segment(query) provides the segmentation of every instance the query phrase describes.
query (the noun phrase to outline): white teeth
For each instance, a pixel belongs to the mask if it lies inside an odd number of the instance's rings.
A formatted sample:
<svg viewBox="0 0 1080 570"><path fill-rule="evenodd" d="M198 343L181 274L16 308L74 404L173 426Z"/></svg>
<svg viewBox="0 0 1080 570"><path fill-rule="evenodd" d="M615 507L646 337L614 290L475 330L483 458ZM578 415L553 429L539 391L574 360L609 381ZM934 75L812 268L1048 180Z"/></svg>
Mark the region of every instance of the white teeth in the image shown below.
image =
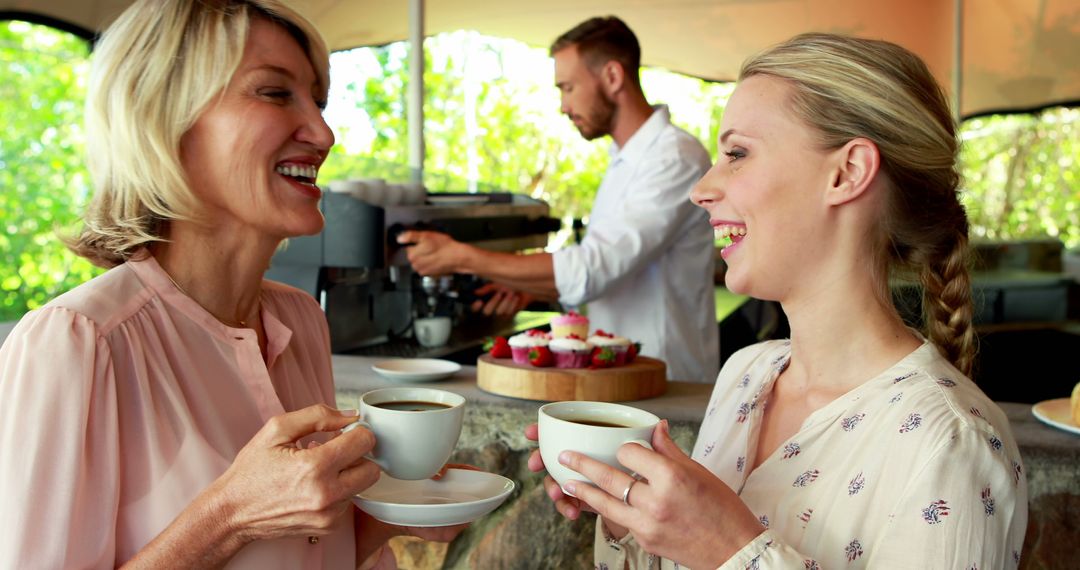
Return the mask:
<svg viewBox="0 0 1080 570"><path fill-rule="evenodd" d="M746 236L746 228L742 226L721 225L714 227L714 235L716 239L723 239L735 236Z"/></svg>
<svg viewBox="0 0 1080 570"><path fill-rule="evenodd" d="M280 165L275 167L275 171L280 174L292 177L303 177L312 180L314 180L317 176L318 169L312 165L294 165Z"/></svg>

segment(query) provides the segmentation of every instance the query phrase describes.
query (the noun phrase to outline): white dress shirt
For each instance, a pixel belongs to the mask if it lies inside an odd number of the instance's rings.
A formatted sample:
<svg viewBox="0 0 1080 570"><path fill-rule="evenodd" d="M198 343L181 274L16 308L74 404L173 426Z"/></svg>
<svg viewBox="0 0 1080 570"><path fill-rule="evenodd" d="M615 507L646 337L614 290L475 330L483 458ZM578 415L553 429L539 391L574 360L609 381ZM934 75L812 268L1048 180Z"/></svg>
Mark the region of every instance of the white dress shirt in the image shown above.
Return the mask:
<svg viewBox="0 0 1080 570"><path fill-rule="evenodd" d="M893 366L809 415L795 434L752 471L762 419L776 380L791 358L789 341L768 341L738 351L726 363L718 379L691 456L729 485L757 517L766 530L723 565L720 569L1010 569L1017 568L1027 525L1027 489L1021 457L1005 414L968 379L946 361L928 341ZM680 565L647 554L629 533L621 542L606 538L598 522L595 556L596 568L675 570ZM699 504L700 509L715 509L713 505Z"/></svg>
<svg viewBox="0 0 1080 570"><path fill-rule="evenodd" d="M696 138L671 123L667 107L661 104L622 148L612 145L611 161L594 201L585 238L578 244L553 253L555 280L562 304L573 308L587 303L591 329L603 329L642 343L642 354L659 358L667 362L669 379L706 383L713 381L719 368L719 344L713 281L714 261L713 235L706 212L689 202L689 191L711 166L708 153Z"/></svg>

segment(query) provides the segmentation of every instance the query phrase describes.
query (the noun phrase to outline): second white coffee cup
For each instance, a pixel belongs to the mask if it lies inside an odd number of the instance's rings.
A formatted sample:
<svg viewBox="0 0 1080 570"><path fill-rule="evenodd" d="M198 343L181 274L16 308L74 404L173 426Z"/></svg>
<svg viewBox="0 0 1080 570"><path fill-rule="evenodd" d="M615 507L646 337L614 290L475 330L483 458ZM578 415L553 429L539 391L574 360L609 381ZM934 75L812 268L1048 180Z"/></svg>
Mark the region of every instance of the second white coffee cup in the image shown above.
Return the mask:
<svg viewBox="0 0 1080 570"><path fill-rule="evenodd" d="M417 340L422 346L429 347L437 347L445 345L448 341L451 333L452 323L451 318L447 316L439 316L435 317L427 317L414 319L414 333Z"/></svg>
<svg viewBox="0 0 1080 570"><path fill-rule="evenodd" d="M590 481L586 477L562 465L558 460L559 454L565 450L575 451L628 473L632 472L616 460L616 453L622 445L633 442L650 448L653 431L660 420L654 414L629 406L606 402L574 401L548 403L539 409L538 418L540 452L547 471L564 490L566 482L573 480Z"/></svg>
<svg viewBox="0 0 1080 570"><path fill-rule="evenodd" d="M346 427L344 432L360 425L372 431L377 443L368 457L390 476L397 479L416 480L431 478L445 465L457 444L463 421L465 398L457 394L441 390L411 387L396 387L370 391L361 396L359 407L360 420Z"/></svg>

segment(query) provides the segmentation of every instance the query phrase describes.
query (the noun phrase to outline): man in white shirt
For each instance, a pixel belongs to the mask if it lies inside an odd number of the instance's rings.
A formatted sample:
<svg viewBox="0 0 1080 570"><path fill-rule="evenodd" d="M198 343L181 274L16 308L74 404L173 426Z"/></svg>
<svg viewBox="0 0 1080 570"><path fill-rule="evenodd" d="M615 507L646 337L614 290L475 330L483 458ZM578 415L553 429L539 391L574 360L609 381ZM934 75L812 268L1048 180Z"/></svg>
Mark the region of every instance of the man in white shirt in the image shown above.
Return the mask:
<svg viewBox="0 0 1080 570"><path fill-rule="evenodd" d="M707 151L691 134L671 124L667 106L649 106L639 84L640 47L632 31L618 17L591 18L561 36L552 44L556 83L561 93L561 108L588 141L605 135L612 137L611 161L590 212L587 234L581 243L552 253L518 255L488 251L455 241L442 233L413 231L400 234L399 243L412 243L407 255L415 270L424 275L455 273L474 274L504 286L486 306L515 311L528 296L557 299L565 306L576 307L587 303L592 330L603 329L642 343L642 353L666 361L669 379L713 383L719 368L719 345L713 282L714 256L713 233L705 213L688 200L690 189L711 165Z"/></svg>

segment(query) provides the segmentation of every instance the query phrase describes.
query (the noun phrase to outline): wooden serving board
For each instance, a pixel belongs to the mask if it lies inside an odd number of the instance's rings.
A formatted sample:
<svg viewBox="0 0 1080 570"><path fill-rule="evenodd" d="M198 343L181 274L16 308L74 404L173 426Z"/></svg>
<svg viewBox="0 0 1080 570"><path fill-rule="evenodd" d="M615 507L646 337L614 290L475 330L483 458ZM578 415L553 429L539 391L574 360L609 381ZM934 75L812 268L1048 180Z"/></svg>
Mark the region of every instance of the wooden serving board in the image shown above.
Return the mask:
<svg viewBox="0 0 1080 570"><path fill-rule="evenodd" d="M488 392L511 397L542 401L605 401L610 402L636 400L660 396L666 391L666 366L663 361L639 355L633 362L622 366L600 369L580 369L540 368L515 363L510 359L496 359L487 354L479 356L477 364L478 387Z"/></svg>

